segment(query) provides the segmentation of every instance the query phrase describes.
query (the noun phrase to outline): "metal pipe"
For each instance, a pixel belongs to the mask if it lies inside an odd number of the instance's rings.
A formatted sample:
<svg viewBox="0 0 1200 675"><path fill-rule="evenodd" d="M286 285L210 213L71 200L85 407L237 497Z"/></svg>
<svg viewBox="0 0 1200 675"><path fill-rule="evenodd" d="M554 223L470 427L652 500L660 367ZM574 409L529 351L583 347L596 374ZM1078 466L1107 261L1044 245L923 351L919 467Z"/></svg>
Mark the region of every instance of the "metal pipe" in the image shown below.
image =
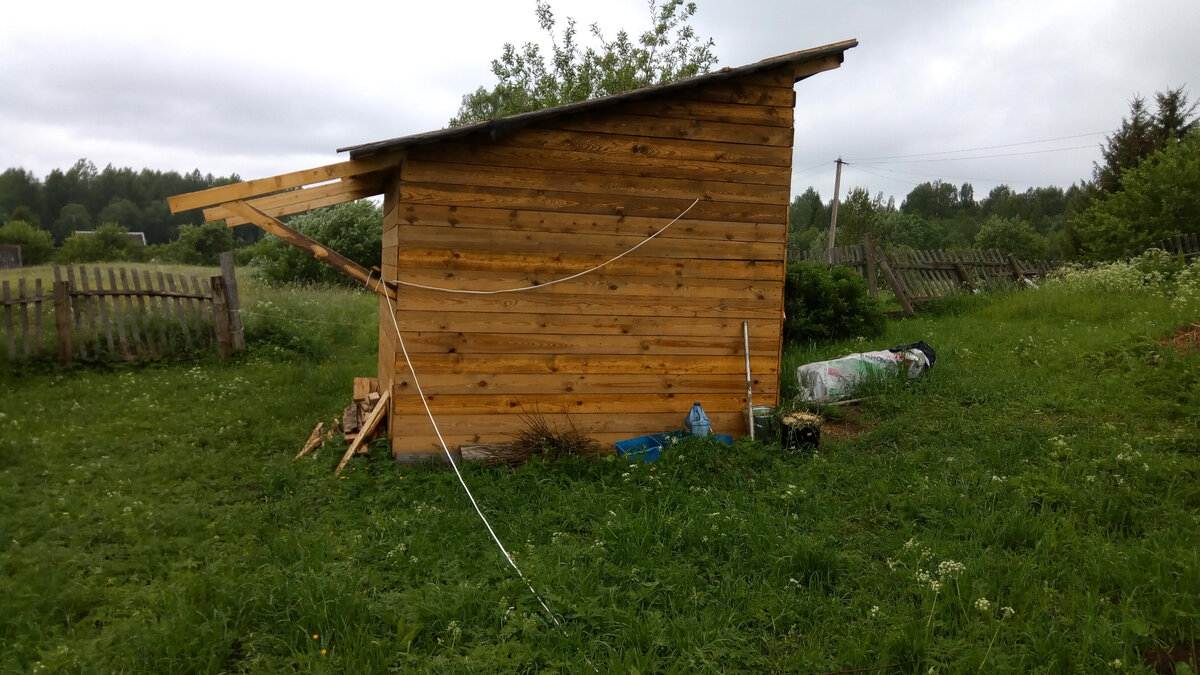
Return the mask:
<svg viewBox="0 0 1200 675"><path fill-rule="evenodd" d="M752 383L748 329L748 322L743 320L743 331L745 358L747 397L747 417L749 432L751 440L755 440L754 418L753 407Z"/></svg>

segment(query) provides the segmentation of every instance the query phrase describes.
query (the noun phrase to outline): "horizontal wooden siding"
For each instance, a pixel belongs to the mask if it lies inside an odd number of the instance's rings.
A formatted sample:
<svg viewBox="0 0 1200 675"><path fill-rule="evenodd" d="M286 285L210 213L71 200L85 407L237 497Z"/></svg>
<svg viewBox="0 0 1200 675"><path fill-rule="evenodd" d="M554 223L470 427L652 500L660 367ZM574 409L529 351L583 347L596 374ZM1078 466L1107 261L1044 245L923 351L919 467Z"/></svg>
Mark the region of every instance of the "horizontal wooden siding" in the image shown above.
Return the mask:
<svg viewBox="0 0 1200 675"><path fill-rule="evenodd" d="M632 254L582 278L527 292L486 295L450 294L406 287L400 290L396 316L418 377L448 445L507 441L536 413L561 426L573 425L604 442L678 428L694 400L703 403L718 433L744 434L746 395L741 321L749 321L755 404L776 403L794 98L791 72L779 71L615 107L602 114L564 116L494 141L457 141L412 147L385 200L384 276L432 286L484 290L540 285L594 266L634 246L700 199L688 215ZM437 441L386 316L380 342L380 379L391 380L394 404L391 431L395 453L436 451Z"/></svg>

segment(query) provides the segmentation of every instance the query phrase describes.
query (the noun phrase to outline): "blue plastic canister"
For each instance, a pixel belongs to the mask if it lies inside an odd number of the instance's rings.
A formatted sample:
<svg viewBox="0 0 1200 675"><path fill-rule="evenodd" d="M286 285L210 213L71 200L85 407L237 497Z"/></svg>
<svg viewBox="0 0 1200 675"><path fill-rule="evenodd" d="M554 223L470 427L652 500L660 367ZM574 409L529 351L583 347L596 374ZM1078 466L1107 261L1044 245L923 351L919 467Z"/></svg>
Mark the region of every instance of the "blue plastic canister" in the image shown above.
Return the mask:
<svg viewBox="0 0 1200 675"><path fill-rule="evenodd" d="M700 402L695 402L688 414L685 420L685 429L694 436L707 436L711 431L711 422L703 410Z"/></svg>

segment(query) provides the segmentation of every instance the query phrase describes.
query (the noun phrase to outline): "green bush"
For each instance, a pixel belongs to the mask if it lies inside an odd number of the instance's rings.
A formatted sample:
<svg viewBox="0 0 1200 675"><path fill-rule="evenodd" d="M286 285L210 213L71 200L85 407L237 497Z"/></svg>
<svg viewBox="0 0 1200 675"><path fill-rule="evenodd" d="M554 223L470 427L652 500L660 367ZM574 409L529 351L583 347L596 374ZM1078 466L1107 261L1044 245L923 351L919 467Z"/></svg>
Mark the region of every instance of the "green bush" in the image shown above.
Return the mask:
<svg viewBox="0 0 1200 675"><path fill-rule="evenodd" d="M222 252L235 250L236 242L231 230L222 223L210 223L199 226L180 225L177 238L174 242L155 248L155 256L165 261L191 265L215 266L219 264L219 257Z"/></svg>
<svg viewBox="0 0 1200 675"><path fill-rule="evenodd" d="M294 218L288 225L310 238L367 268L380 265L382 252L382 210L371 201L361 200L313 211ZM350 278L278 238L268 237L254 246L259 252L252 263L259 268L259 277L271 284L310 283L355 284Z"/></svg>
<svg viewBox="0 0 1200 675"><path fill-rule="evenodd" d="M860 336L873 337L880 335L884 327L884 315L877 299L869 294L867 283L863 277L847 267L837 266L830 269L819 263L796 262L788 264L785 281L785 310L784 337L787 341L840 339Z"/></svg>
<svg viewBox="0 0 1200 675"><path fill-rule="evenodd" d="M23 265L28 266L41 264L50 260L54 252L53 235L24 220L14 220L6 223L0 229L0 244L18 245L22 247L21 254Z"/></svg>
<svg viewBox="0 0 1200 675"><path fill-rule="evenodd" d="M58 253L58 261L62 263L82 263L120 261L141 261L145 258L147 250L145 246L137 243L129 236L127 228L115 223L106 223L101 225L93 233L74 233L66 239Z"/></svg>

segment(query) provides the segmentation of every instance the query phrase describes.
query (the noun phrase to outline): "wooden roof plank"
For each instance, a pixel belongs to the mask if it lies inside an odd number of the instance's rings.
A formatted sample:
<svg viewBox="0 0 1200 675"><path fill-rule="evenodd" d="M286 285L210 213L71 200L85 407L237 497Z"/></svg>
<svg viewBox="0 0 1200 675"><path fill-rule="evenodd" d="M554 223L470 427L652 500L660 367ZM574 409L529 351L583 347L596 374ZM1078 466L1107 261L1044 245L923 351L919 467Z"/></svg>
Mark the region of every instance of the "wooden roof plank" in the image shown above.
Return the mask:
<svg viewBox="0 0 1200 675"><path fill-rule="evenodd" d="M305 189L294 190L265 196L246 202L268 215L276 218L301 212L320 207L333 205L381 194L384 189L384 175L380 173L345 178L340 181ZM228 202L204 210L205 221L210 222L224 219L229 227L246 224L251 222L229 209Z"/></svg>
<svg viewBox="0 0 1200 675"><path fill-rule="evenodd" d="M168 199L172 213L213 206L236 200L242 200L331 180L344 179L378 171L399 163L404 157L404 152L391 152L359 159L354 159L318 167L208 189L196 192L173 196Z"/></svg>

